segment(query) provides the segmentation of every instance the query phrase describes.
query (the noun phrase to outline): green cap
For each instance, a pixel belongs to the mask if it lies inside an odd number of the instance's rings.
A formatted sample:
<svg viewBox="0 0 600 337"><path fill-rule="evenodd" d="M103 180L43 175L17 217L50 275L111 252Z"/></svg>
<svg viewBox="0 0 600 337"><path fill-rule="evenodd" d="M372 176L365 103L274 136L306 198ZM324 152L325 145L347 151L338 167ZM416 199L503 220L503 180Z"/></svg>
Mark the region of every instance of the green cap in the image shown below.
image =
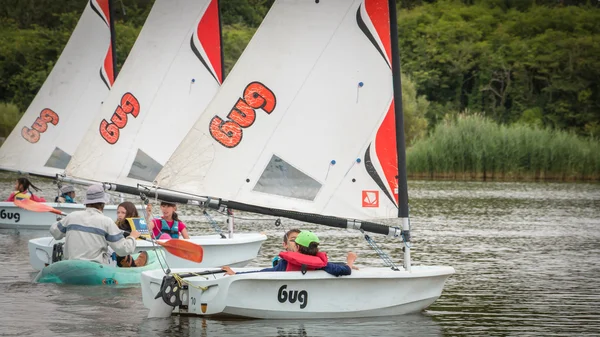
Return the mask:
<svg viewBox="0 0 600 337"><path fill-rule="evenodd" d="M310 231L301 231L296 238L295 241L296 244L306 247L309 247L310 243L313 242L319 243L319 239L315 234Z"/></svg>

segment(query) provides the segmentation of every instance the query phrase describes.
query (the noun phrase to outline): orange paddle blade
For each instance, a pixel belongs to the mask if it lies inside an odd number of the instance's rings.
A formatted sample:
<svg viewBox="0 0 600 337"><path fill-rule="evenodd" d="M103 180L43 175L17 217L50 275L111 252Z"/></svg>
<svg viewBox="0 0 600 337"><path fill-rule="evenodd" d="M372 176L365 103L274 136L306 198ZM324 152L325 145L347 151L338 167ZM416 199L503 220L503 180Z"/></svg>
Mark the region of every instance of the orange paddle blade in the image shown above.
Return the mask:
<svg viewBox="0 0 600 337"><path fill-rule="evenodd" d="M199 263L203 261L203 250L202 246L196 244L191 242L179 239L172 239L164 242L156 241L159 245L165 248L168 252L174 255L184 259Z"/></svg>
<svg viewBox="0 0 600 337"><path fill-rule="evenodd" d="M16 199L12 202L17 206L21 208L35 212L49 212L54 213L60 215L68 215L46 204L33 201L29 199Z"/></svg>

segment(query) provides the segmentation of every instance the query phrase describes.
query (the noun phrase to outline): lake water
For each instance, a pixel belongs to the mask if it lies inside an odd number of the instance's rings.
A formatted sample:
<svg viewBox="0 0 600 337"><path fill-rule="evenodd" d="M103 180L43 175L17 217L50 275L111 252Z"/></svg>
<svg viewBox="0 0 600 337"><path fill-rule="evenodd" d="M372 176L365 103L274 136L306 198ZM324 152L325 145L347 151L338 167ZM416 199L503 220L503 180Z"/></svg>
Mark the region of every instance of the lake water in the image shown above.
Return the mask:
<svg viewBox="0 0 600 337"><path fill-rule="evenodd" d="M448 280L441 298L425 311L414 315L365 319L278 321L260 320L213 320L190 317L174 317L163 319L146 319L147 311L142 305L140 288L89 287L31 283L35 273L28 263L27 243L29 239L48 235L47 231L0 230L0 335L5 336L246 336L510 336L600 336L600 185L583 183L523 183L435 182L417 181L410 183L413 264L452 265L457 271ZM286 230L295 227L313 230L320 236L322 249L334 260L342 260L349 249L359 253L358 266L382 266L381 262L358 232L304 224L282 218L283 226L275 226L275 218L264 217L239 214L235 230L265 232L269 237L251 266L267 266L280 248L281 237ZM198 209L186 207L179 211L194 235L215 233ZM372 234L378 244L400 263L401 255L397 241ZM0 198L6 198L14 186L15 175L0 174ZM53 200L55 189L50 181L34 179L44 190L42 195ZM211 213L224 229L223 215ZM86 189L77 187L80 197Z"/></svg>

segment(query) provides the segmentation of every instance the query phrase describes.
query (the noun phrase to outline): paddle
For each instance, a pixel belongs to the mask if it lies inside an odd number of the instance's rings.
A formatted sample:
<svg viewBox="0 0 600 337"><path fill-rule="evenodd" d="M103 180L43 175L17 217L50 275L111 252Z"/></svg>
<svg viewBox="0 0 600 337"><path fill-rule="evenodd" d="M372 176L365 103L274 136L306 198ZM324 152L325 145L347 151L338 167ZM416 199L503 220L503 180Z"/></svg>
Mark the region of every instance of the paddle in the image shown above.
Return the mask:
<svg viewBox="0 0 600 337"><path fill-rule="evenodd" d="M50 212L59 215L66 216L67 214L50 206L50 205L43 203L36 202L29 199L16 199L12 202L17 206L21 208L35 212Z"/></svg>
<svg viewBox="0 0 600 337"><path fill-rule="evenodd" d="M139 238L144 240L153 242L163 247L170 253L181 258L195 262L200 263L203 259L203 250L202 246L195 244L195 243L179 239L171 239L164 242L159 241L146 238L140 236Z"/></svg>
<svg viewBox="0 0 600 337"><path fill-rule="evenodd" d="M139 238L145 240L154 242L163 247L170 253L181 258L199 263L203 260L203 247L191 242L177 239L173 239L162 242L145 238L140 236ZM67 214L46 204L33 201L29 199L15 199L14 204L21 208L35 212L49 212L60 215L66 216Z"/></svg>

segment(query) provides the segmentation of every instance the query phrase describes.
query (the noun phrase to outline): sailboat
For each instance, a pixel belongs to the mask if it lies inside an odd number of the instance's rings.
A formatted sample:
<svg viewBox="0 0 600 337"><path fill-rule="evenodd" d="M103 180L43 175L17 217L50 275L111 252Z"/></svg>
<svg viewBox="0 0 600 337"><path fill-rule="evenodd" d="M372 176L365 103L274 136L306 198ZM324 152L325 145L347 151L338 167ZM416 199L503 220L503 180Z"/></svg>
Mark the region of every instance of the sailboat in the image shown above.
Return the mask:
<svg viewBox="0 0 600 337"><path fill-rule="evenodd" d="M112 191L114 185L125 188L118 191L140 195L135 186L142 184L151 184L165 162L217 92L223 79L223 68L218 0L157 0L154 5L112 89L65 170L66 175L62 179L104 182L105 188ZM190 240L204 246L204 260L200 263L191 262L165 252L167 262L170 266L191 267L231 264L243 266L256 256L267 236L259 233L239 233L226 237L220 234L197 236L192 236ZM50 237L29 240L30 263L37 271L53 263L52 254L55 241ZM156 249L154 244L139 241L138 250ZM149 198L158 196L151 191L145 191L145 196Z"/></svg>
<svg viewBox="0 0 600 337"><path fill-rule="evenodd" d="M293 272L271 272L225 275L222 270L198 269L173 269L167 275L161 270L142 272L142 297L151 317L161 317L173 314L279 319L366 317L406 314L423 310L441 296L445 281L455 270L448 266L412 266L410 258L410 228L409 224L395 0L353 0L303 1L277 0L274 4L219 92L157 177L157 183L167 189L212 197L197 202L211 203L215 206L290 218L322 225L382 234L400 241L404 251L403 266L396 266L391 258L384 259L388 267L362 268L347 276L336 278L323 271ZM239 268L234 271L251 271L257 268Z"/></svg>
<svg viewBox="0 0 600 337"><path fill-rule="evenodd" d="M52 177L63 172L82 139L95 113L101 106L114 82L116 74L115 66L114 29L110 0L93 0L88 2L68 42L51 72L28 108L0 149L0 169L8 171L21 172L44 177ZM0 202L0 228L37 229L47 229L56 217L49 213L37 213L20 209L11 202ZM60 204L50 203L51 206L67 213L72 211L84 209L82 204ZM116 205L107 205L104 213L116 220Z"/></svg>

